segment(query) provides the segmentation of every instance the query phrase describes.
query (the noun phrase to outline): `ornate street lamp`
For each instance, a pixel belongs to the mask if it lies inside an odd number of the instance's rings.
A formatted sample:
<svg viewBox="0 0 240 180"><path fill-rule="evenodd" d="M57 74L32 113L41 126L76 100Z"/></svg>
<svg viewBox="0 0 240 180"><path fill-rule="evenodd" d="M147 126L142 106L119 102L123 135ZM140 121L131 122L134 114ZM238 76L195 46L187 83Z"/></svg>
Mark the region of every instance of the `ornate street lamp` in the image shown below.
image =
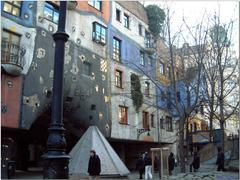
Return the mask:
<svg viewBox="0 0 240 180"><path fill-rule="evenodd" d="M66 14L67 1L60 1L59 20L57 33L53 34L53 38L55 42L55 48L54 71L53 91L52 106L52 112L51 123L49 129L49 136L47 142L47 151L42 157L44 161L43 178L48 179L68 179L68 171L69 155L65 154L66 142L64 132L62 116L63 118L63 110L62 112L63 106L63 80L64 60L65 42L67 42L69 37L65 32Z"/></svg>

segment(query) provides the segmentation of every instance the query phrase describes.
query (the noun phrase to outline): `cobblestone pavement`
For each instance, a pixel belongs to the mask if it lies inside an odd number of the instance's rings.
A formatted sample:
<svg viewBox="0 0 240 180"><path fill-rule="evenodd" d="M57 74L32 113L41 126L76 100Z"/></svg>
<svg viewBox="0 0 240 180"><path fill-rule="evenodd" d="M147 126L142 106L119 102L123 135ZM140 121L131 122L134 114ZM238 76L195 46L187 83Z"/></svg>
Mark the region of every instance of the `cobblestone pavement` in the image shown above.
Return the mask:
<svg viewBox="0 0 240 180"><path fill-rule="evenodd" d="M169 179L174 180L178 179L179 180L197 179L212 180L239 180L239 173L229 172L222 172L216 171L216 167L215 165L211 165L201 164L200 168L198 172L192 172L180 173L180 168L176 166L173 172L173 175L167 178L163 178L165 179ZM11 179L42 179L42 171L36 170L33 169L33 170L26 172L21 171L17 171L16 176ZM137 171L133 171L127 178L100 178L103 179L108 179L106 180L112 179L116 180L117 179L138 179L139 177L138 173ZM158 174L154 174L154 179L159 179Z"/></svg>

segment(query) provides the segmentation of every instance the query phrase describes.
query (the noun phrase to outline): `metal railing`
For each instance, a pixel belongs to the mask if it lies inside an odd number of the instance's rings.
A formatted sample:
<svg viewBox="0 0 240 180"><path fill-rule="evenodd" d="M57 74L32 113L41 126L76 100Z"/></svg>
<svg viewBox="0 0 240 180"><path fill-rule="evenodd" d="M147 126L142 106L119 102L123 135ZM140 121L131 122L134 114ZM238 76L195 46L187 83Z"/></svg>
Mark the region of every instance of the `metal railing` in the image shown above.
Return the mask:
<svg viewBox="0 0 240 180"><path fill-rule="evenodd" d="M145 49L148 50L153 51L155 48L154 40L150 37L145 37L144 41Z"/></svg>
<svg viewBox="0 0 240 180"><path fill-rule="evenodd" d="M2 41L1 44L1 63L4 64L11 64L19 66L22 68L23 68L24 64L23 57L25 53L25 49L21 47L20 46L7 41Z"/></svg>

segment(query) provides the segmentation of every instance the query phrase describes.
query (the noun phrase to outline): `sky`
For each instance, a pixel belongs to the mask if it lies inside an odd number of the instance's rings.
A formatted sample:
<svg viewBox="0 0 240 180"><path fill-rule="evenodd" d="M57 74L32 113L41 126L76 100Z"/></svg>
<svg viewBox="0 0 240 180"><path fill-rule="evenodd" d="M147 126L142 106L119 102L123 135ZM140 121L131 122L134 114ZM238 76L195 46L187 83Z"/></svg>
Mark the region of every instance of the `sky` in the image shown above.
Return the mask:
<svg viewBox="0 0 240 180"><path fill-rule="evenodd" d="M235 1L231 0L227 1L222 1L216 0L208 1L204 0L200 1L196 0L188 1L164 0L160 1L154 0L156 1L142 1L142 2L145 6L151 4L156 4L160 6L162 8L170 7L170 15L172 15L172 19L174 20L172 24L172 27L173 31L179 30L179 28L182 24L182 18L184 14L184 16L188 25L193 26L197 24L201 19L203 15L204 11L205 11L210 15L214 15L214 11L220 12L221 21L224 22L229 22L231 18L232 19L234 20L233 32L234 40L234 49L236 52L238 57L239 55L239 5L239 1Z"/></svg>

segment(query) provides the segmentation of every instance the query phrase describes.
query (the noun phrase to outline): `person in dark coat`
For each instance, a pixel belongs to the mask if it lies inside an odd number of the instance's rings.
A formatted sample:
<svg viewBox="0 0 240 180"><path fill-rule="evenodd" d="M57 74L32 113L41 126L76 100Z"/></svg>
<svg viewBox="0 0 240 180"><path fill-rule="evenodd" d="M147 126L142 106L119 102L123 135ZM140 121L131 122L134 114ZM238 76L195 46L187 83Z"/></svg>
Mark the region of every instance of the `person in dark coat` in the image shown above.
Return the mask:
<svg viewBox="0 0 240 180"><path fill-rule="evenodd" d="M219 170L225 171L224 164L225 157L224 152L223 152L221 147L218 148L218 153L216 165L218 165L217 171L221 171Z"/></svg>
<svg viewBox="0 0 240 180"><path fill-rule="evenodd" d="M172 151L168 157L168 161L169 171L169 175L172 175L172 172L174 168L175 162L174 153L173 155Z"/></svg>
<svg viewBox="0 0 240 180"><path fill-rule="evenodd" d="M197 172L200 167L200 158L197 152L194 152L193 162L191 163L190 168L190 172L192 172L192 168L193 166L194 172Z"/></svg>
<svg viewBox="0 0 240 180"><path fill-rule="evenodd" d="M90 176L90 178L98 178L99 174L100 176L101 168L101 163L100 158L96 154L95 150L91 150L90 152L90 156L88 166L88 172Z"/></svg>
<svg viewBox="0 0 240 180"><path fill-rule="evenodd" d="M144 157L145 171L145 179L152 179L152 160L149 156L147 152L145 152Z"/></svg>
<svg viewBox="0 0 240 180"><path fill-rule="evenodd" d="M136 164L136 168L138 169L139 173L139 179L143 179L142 175L143 175L145 169L145 165L143 157L143 155L139 155L139 157Z"/></svg>

